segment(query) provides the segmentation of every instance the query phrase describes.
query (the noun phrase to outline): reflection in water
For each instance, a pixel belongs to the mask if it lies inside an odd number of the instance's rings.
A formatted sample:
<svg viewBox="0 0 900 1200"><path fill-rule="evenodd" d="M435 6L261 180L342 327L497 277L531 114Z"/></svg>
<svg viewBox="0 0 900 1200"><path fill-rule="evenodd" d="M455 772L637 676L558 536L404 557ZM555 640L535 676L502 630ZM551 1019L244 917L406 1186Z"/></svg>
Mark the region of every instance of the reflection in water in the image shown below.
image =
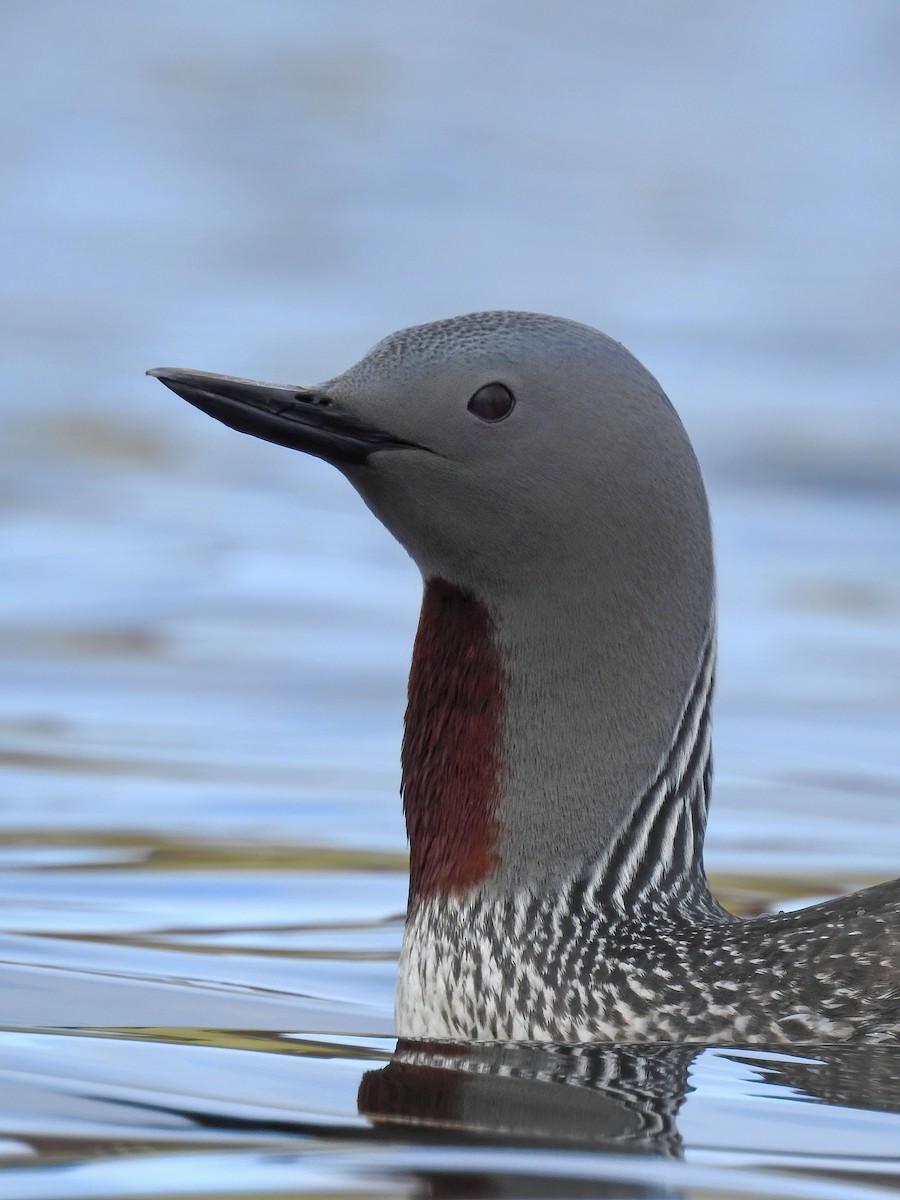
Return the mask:
<svg viewBox="0 0 900 1200"><path fill-rule="evenodd" d="M775 1051L674 1046L566 1046L442 1043L343 1038L247 1030L172 1028L147 1030L0 1032L0 1164L7 1184L12 1168L29 1173L29 1196L58 1196L55 1169L87 1173L84 1195L131 1193L137 1163L148 1194L165 1191L171 1178L197 1171L212 1195L233 1192L243 1171L253 1195L271 1178L292 1191L310 1192L340 1178L347 1193L380 1194L386 1187L411 1196L631 1196L741 1193L821 1197L824 1177L853 1176L870 1187L880 1179L900 1180L895 1079L900 1075L900 1052L883 1047L835 1047L798 1055ZM124 1178L129 1185L106 1192L97 1181Z"/></svg>
<svg viewBox="0 0 900 1200"><path fill-rule="evenodd" d="M735 1061L752 1065L759 1073L760 1078L773 1085L785 1085L794 1090L798 1099L814 1100L822 1104L887 1113L900 1113L900 1048L893 1046L831 1046L812 1051L812 1057L776 1054L767 1062L765 1055L759 1057L751 1050L729 1051L729 1057Z"/></svg>
<svg viewBox="0 0 900 1200"><path fill-rule="evenodd" d="M502 1144L594 1149L682 1158L685 1147L677 1119L691 1087L691 1068L707 1047L674 1045L571 1045L429 1042L400 1040L389 1065L364 1074L358 1096L359 1110L383 1130L427 1130ZM805 1053L789 1054L779 1047L769 1050L717 1049L718 1058L752 1067L756 1086L773 1088L773 1095L789 1090L790 1100L883 1113L900 1112L900 1048L841 1045L807 1049Z"/></svg>
<svg viewBox="0 0 900 1200"><path fill-rule="evenodd" d="M675 1157L683 1152L675 1120L688 1088L687 1071L697 1052L696 1047L654 1046L474 1044L401 1040L390 1065L364 1075L359 1092L359 1110L376 1123L447 1130L497 1141L651 1153Z"/></svg>

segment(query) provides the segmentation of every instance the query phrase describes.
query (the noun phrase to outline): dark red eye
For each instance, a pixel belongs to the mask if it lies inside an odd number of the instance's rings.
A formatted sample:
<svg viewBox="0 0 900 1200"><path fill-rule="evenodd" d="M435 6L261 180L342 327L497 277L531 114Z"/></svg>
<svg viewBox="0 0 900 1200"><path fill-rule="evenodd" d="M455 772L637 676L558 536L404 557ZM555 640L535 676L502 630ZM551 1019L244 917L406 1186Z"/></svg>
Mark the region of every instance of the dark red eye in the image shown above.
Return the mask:
<svg viewBox="0 0 900 1200"><path fill-rule="evenodd" d="M503 384L495 382L484 386L474 393L467 405L468 410L481 419L490 422L497 422L508 416L515 404L515 398L511 391Z"/></svg>

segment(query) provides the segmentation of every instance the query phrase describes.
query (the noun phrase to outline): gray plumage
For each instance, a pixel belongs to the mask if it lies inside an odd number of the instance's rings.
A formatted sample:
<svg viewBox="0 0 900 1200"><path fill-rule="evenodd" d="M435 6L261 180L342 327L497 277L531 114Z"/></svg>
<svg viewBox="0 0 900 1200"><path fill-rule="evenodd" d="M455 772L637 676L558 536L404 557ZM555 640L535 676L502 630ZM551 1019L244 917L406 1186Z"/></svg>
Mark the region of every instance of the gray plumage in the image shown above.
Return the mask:
<svg viewBox="0 0 900 1200"><path fill-rule="evenodd" d="M900 883L891 883L799 912L739 921L712 898L703 869L702 850L710 781L710 713L715 657L714 571L705 490L687 434L657 382L622 346L587 326L537 313L475 313L402 331L384 340L349 371L312 389L279 389L185 371L156 372L174 391L235 427L334 461L415 560L425 580L442 580L485 612L500 671L498 774L490 818L498 833L489 871L475 884L416 898L408 917L398 981L397 1020L401 1035L479 1039L766 1042L900 1038ZM467 408L470 397L493 382L512 393L516 406L504 420L481 420ZM436 837L425 852L441 856Z"/></svg>

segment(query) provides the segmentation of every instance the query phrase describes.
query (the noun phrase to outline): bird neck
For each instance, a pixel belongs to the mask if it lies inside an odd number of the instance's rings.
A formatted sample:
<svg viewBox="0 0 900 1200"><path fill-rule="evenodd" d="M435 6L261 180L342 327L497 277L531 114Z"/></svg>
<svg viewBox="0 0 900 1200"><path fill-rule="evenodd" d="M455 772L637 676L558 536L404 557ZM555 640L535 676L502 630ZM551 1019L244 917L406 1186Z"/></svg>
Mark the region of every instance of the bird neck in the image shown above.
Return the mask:
<svg viewBox="0 0 900 1200"><path fill-rule="evenodd" d="M640 595L630 586L587 587L584 600L560 579L543 579L539 597L517 589L500 604L489 604L471 591L437 578L427 580L411 668L402 761L404 806L411 849L410 904L441 896L461 897L479 888L507 894L557 887L574 876L593 876L611 903L628 910L644 899L705 891L702 851L710 773L710 710L715 649L710 565L706 608L680 604L677 596Z"/></svg>
<svg viewBox="0 0 900 1200"><path fill-rule="evenodd" d="M442 893L462 894L495 873L500 862L500 832L498 814L502 775L506 683L490 612L472 595L438 578L426 581L410 671L402 755L402 791L410 848L410 903Z"/></svg>

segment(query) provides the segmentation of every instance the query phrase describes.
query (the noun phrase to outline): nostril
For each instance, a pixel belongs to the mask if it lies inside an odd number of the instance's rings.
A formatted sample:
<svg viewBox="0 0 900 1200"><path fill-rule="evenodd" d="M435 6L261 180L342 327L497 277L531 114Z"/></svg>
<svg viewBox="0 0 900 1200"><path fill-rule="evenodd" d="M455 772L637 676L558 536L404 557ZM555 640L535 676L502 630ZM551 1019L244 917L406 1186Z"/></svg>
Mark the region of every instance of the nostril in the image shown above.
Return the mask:
<svg viewBox="0 0 900 1200"><path fill-rule="evenodd" d="M332 403L331 398L326 395L320 393L306 392L300 392L295 395L295 399L305 404L321 407L329 407Z"/></svg>

